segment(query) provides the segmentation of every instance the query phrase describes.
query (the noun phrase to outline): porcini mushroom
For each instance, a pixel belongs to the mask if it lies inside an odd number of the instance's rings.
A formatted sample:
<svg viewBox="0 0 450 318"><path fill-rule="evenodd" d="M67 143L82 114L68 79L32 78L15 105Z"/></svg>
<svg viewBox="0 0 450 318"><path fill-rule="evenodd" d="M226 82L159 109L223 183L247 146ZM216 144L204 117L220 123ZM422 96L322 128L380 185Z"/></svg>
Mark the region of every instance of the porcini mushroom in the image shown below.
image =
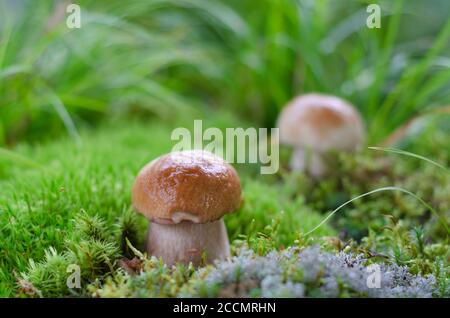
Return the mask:
<svg viewBox="0 0 450 318"><path fill-rule="evenodd" d="M331 150L342 151L351 151L356 149L363 143L364 137L364 130L362 120L357 110L349 103L337 97L320 94L305 94L297 97L288 103L281 113L279 117L277 125L280 133L280 143L292 146L294 150L290 163L291 169L305 171L315 177L323 176L327 170L324 160L324 155Z"/></svg>
<svg viewBox="0 0 450 318"><path fill-rule="evenodd" d="M225 161L209 152L198 150L173 152L155 159L144 167L139 173L135 181L132 191L132 202L135 209L151 221L147 236L146 249L149 255L161 257L167 265L192 262L194 266L210 263L217 259L226 259L230 254L228 237L222 215L236 211L241 202L241 188L239 178L234 168Z"/></svg>

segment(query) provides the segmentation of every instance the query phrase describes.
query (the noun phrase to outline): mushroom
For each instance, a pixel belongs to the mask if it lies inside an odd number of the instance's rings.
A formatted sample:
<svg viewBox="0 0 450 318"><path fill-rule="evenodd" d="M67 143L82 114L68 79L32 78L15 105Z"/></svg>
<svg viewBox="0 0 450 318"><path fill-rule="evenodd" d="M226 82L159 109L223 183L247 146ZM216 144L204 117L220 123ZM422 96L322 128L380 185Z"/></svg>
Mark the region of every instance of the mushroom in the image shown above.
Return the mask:
<svg viewBox="0 0 450 318"><path fill-rule="evenodd" d="M280 133L280 143L293 146L294 150L290 164L291 169L295 170L306 171L314 177L321 177L328 171L324 159L325 154L331 150L342 151L351 151L356 149L363 143L364 137L364 130L362 120L357 110L349 103L337 97L333 96L312 93L312 94L301 95L290 101L280 114L277 125Z"/></svg>
<svg viewBox="0 0 450 318"><path fill-rule="evenodd" d="M192 262L194 266L211 263L217 259L226 259L230 254L229 241L225 225L222 216L237 210L241 202L241 189L239 176L233 167L222 159L212 154L201 150L173 152L160 157L147 164L139 173L135 181L132 191L132 202L135 209L149 219L150 223L147 236L146 249L149 255L161 257L166 264L170 266L176 263L187 263Z"/></svg>

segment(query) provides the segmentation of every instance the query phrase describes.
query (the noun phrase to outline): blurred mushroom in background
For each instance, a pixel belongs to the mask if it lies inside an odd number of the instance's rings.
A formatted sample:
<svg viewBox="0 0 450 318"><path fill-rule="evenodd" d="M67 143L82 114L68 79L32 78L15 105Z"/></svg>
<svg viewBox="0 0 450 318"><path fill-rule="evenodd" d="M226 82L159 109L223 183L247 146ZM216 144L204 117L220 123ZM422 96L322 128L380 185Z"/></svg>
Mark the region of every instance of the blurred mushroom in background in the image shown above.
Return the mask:
<svg viewBox="0 0 450 318"><path fill-rule="evenodd" d="M333 150L338 151L353 151L363 144L365 135L363 123L359 113L351 104L337 97L313 93L299 96L290 101L282 111L278 119L277 126L280 132L280 143L293 147L293 153L290 164L291 169L300 171L304 171L315 177L321 177L326 174L327 169L324 157L327 153Z"/></svg>

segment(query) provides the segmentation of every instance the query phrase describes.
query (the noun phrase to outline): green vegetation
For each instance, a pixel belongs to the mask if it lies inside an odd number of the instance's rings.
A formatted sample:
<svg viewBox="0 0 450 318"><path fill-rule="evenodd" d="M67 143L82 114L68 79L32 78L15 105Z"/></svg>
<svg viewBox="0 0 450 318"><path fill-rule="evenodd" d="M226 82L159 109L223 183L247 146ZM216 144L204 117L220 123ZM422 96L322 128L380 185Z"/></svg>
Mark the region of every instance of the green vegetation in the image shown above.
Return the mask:
<svg viewBox="0 0 450 318"><path fill-rule="evenodd" d="M2 158L1 207L0 221L2 225L1 291L3 296L20 294L52 296L88 294L87 285L110 275L121 280L123 256L131 259L136 255L125 242L128 238L133 246L142 250L147 221L132 211L130 205L130 188L138 169L151 159L170 150L170 128L158 122L130 120L122 123L106 124L94 131L82 131L80 146L66 138L37 146L22 146L17 149L17 155L33 159L34 167L6 156ZM446 221L450 222L450 203L447 199L450 188L450 175L440 173L439 168L417 160L393 157L388 160L377 152L368 151L357 156L342 155L332 177L317 183L302 175L281 171L279 175L255 180L252 169L237 165L243 181L245 203L240 211L225 218L235 253L243 246L248 246L261 255L293 245L304 246L319 244L327 248L384 255L388 261L408 266L414 274L436 274L445 284L449 269L448 234L439 222L439 218L414 198L402 193L380 193L357 200L339 212L310 236L306 237L302 235L320 223L327 213L348 199L372 189L391 184L406 188L427 200ZM69 264L80 264L84 289L75 293L66 287L66 269ZM168 275L165 269L157 275ZM160 295L172 295L169 291Z"/></svg>
<svg viewBox="0 0 450 318"><path fill-rule="evenodd" d="M119 116L131 111L151 113L165 120L207 105L225 108L246 116L254 125L273 126L279 110L294 95L303 92L319 91L334 94L350 100L359 108L368 125L370 141L378 141L414 116L439 109L450 102L449 94L448 41L450 34L449 4L446 0L420 1L380 1L384 17L382 29L370 29L365 26L367 15L365 2L351 1L345 4L327 0L315 1L260 1L258 7L251 1L170 1L152 0L145 3L135 0L125 2L79 0L82 11L82 28L69 30L65 25L64 6L53 6L52 1L29 1L23 1L23 10L16 14L7 14L12 10L7 1L2 3L0 37L0 73L2 98L0 102L0 143L10 145L22 139L35 140L47 135L57 135L64 127L73 138L77 138L77 127L94 122L105 115Z"/></svg>
<svg viewBox="0 0 450 318"><path fill-rule="evenodd" d="M82 147L66 139L40 146L24 146L19 153L25 157L32 157L43 169L16 164L6 157L2 160L2 167L7 168L1 182L2 192L0 196L1 207L0 222L2 226L1 289L4 296L14 292L15 282L12 272L31 272L27 278L43 287L45 295L55 296L67 293L65 269L71 263L82 264L82 275L88 280L109 272L119 258L118 252L130 256L125 240L126 236L141 250L148 222L130 210L130 190L136 174L144 164L160 154L168 152L173 144L170 140L170 130L164 123L128 121L122 124L106 125L96 131L81 134ZM257 239L275 219L281 234L271 244L275 246L289 245L297 238L299 229L305 231L321 221L320 213L302 205L302 199L293 199L280 190L282 185L272 185L247 179L243 170L242 176L244 187L245 203L240 212L226 217L229 232L232 239L241 238L240 234L250 235ZM332 230L325 226L317 235L332 234ZM45 278L53 271L57 271L56 277ZM28 264L28 259L35 259L35 264ZM260 250L267 248L261 245ZM44 258L44 263L38 263Z"/></svg>
<svg viewBox="0 0 450 318"><path fill-rule="evenodd" d="M365 27L367 1L257 1L165 1L103 1L81 0L82 28L67 29L63 1L0 1L0 297L125 296L362 296L450 296L450 252L449 245L450 203L450 118L449 114L450 94L450 3L444 0L422 1L379 1L383 14L381 30ZM166 267L158 260L141 255L148 222L130 208L130 186L142 165L171 149L170 134L175 127L192 127L194 119L204 119L204 127L273 127L281 107L296 94L314 91L334 94L350 100L360 111L368 129L368 146L380 146L388 138L397 142L379 151L365 148L356 154L329 154L330 175L319 181L286 168L291 149L281 148L281 170L275 175L260 175L254 165L236 165L243 184L244 204L238 212L224 218L232 244L233 261L197 270L188 266ZM396 294L369 292L359 282L347 279L373 262L396 273L386 286L399 287L397 274L408 277ZM69 289L66 284L68 265L80 265L82 289ZM385 186L406 190L414 195L399 191L373 192L346 205L310 234L306 235L343 203ZM251 269L267 265L270 270L275 261L281 265L270 273L273 280L265 280ZM353 259L358 269L351 269L341 260ZM306 261L318 260L320 267L314 267ZM307 275L312 268L324 274ZM293 259L282 258L287 252Z"/></svg>

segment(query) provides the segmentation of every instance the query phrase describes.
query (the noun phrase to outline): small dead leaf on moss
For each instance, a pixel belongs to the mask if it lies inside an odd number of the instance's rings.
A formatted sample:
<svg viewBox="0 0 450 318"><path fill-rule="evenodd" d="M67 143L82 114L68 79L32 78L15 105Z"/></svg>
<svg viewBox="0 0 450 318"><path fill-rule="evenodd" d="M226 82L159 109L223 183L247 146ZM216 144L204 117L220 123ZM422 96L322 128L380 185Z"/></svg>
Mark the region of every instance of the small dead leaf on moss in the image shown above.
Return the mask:
<svg viewBox="0 0 450 318"><path fill-rule="evenodd" d="M346 245L339 237L335 237L329 236L328 237L324 237L324 240L334 248L338 251L339 251L343 250Z"/></svg>
<svg viewBox="0 0 450 318"><path fill-rule="evenodd" d="M124 269L127 274L131 275L135 275L139 273L142 269L142 260L136 257L132 258L134 259L122 258L119 262L119 266L123 269Z"/></svg>
<svg viewBox="0 0 450 318"><path fill-rule="evenodd" d="M24 279L19 277L15 271L13 271L13 274L16 279L18 287L17 291L18 291L19 294L24 294L31 297L35 297L37 296L41 297L41 294L39 290L30 282Z"/></svg>

